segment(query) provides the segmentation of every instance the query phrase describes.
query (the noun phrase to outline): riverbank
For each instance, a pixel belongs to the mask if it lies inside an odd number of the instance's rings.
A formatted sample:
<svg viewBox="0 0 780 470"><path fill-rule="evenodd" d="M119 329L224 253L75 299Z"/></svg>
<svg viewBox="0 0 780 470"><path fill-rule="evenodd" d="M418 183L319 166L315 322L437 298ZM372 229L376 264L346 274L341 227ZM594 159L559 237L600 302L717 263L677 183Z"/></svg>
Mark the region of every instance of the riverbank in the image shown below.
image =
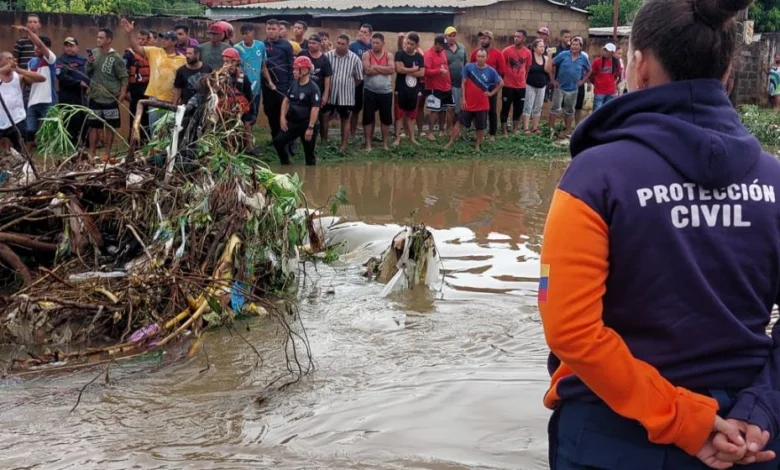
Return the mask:
<svg viewBox="0 0 780 470"><path fill-rule="evenodd" d="M418 138L419 145L414 145L404 138L397 147L390 146L389 150L384 150L379 139L379 131L375 132L375 139L372 143L373 150L369 152L364 149L362 132L356 137L352 138L349 147L343 152L339 151L340 137L337 130L331 133L329 143L323 144L318 139L316 151L318 164L340 163L350 161L363 161L375 159L385 161L411 161L496 160L539 160L564 159L569 157L568 140L551 140L549 132L546 127L543 135L532 135L516 134L505 138L501 135L495 137L495 142L486 137L479 153L474 150L474 132L464 130L459 140L449 149L443 149L449 138L439 137L434 143L426 138ZM270 134L266 128L255 130L255 140L264 143L262 159L270 163L278 162L276 153L270 142ZM303 162L303 152L299 145L298 154L292 158L295 163Z"/></svg>

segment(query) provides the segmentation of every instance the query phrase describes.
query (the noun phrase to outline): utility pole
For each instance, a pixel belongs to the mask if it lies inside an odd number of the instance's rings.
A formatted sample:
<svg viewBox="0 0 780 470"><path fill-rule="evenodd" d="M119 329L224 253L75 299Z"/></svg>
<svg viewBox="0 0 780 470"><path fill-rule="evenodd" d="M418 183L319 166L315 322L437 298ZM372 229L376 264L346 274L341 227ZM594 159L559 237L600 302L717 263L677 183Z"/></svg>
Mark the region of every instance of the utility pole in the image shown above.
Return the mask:
<svg viewBox="0 0 780 470"><path fill-rule="evenodd" d="M619 11L619 0L614 0L613 26L613 40L616 45L618 41Z"/></svg>

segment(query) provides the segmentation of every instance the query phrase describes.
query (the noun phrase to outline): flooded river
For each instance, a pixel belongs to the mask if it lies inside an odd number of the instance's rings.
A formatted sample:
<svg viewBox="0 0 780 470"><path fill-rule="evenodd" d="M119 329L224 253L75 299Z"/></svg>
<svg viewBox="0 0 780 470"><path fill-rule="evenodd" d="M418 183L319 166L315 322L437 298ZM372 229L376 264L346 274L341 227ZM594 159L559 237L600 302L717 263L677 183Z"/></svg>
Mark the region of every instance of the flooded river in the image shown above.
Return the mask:
<svg viewBox="0 0 780 470"><path fill-rule="evenodd" d="M70 414L82 386L95 377L96 370L0 383L0 469L207 469L278 468L387 469L546 468L546 411L540 403L548 381L545 369L546 351L535 302L541 235L554 188L565 167L565 163L368 163L296 169L306 183L305 190L312 205L323 204L343 183L350 201L343 214L369 225L356 230L355 245L375 239L388 241L415 210L414 220L431 226L443 261L447 281L438 299L418 293L380 297L383 285L366 281L358 264L344 263L307 270L309 278L301 296L300 314L318 370L303 381L280 392L269 393L264 388L272 378L240 336L222 330L208 334L203 351L190 359L157 368L154 359L112 366L108 385L102 378L85 389L78 408ZM280 361L278 327L261 318L242 326L243 336L258 348L266 362Z"/></svg>

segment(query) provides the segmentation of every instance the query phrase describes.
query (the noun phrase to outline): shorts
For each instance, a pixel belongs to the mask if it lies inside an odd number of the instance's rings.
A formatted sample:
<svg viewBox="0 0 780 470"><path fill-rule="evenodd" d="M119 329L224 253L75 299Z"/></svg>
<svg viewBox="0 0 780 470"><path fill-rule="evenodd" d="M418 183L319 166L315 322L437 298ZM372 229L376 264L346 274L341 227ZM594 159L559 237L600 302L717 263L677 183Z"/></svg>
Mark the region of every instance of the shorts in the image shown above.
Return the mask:
<svg viewBox="0 0 780 470"><path fill-rule="evenodd" d="M364 96L363 98L364 90L364 83L359 84L355 88L355 105L350 109L357 113L361 112L363 110L363 106Z"/></svg>
<svg viewBox="0 0 780 470"><path fill-rule="evenodd" d="M16 123L17 132L13 125L6 129L0 130L0 140L4 139L8 139L10 142L12 147L19 152L23 152L22 151L23 140L26 136L27 131L26 122L26 118ZM19 135L21 133L22 139L20 139Z"/></svg>
<svg viewBox="0 0 780 470"><path fill-rule="evenodd" d="M255 125L258 117L261 99L261 95L259 93L254 96L250 104L250 110L246 113L241 116L242 123Z"/></svg>
<svg viewBox="0 0 780 470"><path fill-rule="evenodd" d="M575 106L575 110L580 111L583 109L585 96L586 92L585 91L585 86L583 85L578 88L578 91L577 98Z"/></svg>
<svg viewBox="0 0 780 470"><path fill-rule="evenodd" d="M552 103L550 110L550 114L556 116L563 110L566 116L573 116L575 111L575 106L578 95L578 91L576 90L568 92L556 87L553 92Z"/></svg>
<svg viewBox="0 0 780 470"><path fill-rule="evenodd" d="M458 118L461 125L467 128L470 128L473 122L477 131L482 131L486 129L488 124L488 110L480 111L470 111L462 110L459 114Z"/></svg>
<svg viewBox="0 0 780 470"><path fill-rule="evenodd" d="M87 128L104 128L103 120L109 126L114 129L119 129L121 126L121 117L118 105L116 102L107 104L100 103L90 100L88 104L88 107L95 116L94 117L91 113L87 120Z"/></svg>
<svg viewBox="0 0 780 470"><path fill-rule="evenodd" d="M399 93L395 92L395 107L396 111L395 115L396 119L401 119L405 117L411 119L416 119L419 111L419 104L422 100L421 94L414 95L410 93Z"/></svg>
<svg viewBox="0 0 780 470"><path fill-rule="evenodd" d="M363 124L365 126L373 125L375 121L375 114L379 110L380 121L382 125L389 126L393 124L393 93L377 93L367 89L364 91Z"/></svg>
<svg viewBox="0 0 780 470"><path fill-rule="evenodd" d="M27 112L26 126L28 134L27 138L30 142L35 139L35 135L40 128L41 120L46 117L49 110L53 105L50 103L39 103L28 107Z"/></svg>
<svg viewBox="0 0 780 470"><path fill-rule="evenodd" d="M430 112L442 112L447 111L448 108L454 108L454 103L453 96L451 90L446 91L435 90L428 92L428 95L432 95L436 98L440 100L441 104L441 109L429 109Z"/></svg>
<svg viewBox="0 0 780 470"><path fill-rule="evenodd" d="M460 113L461 109L462 97L462 88L453 86L452 91L451 89L455 111L456 113Z"/></svg>
<svg viewBox="0 0 780 470"><path fill-rule="evenodd" d="M354 109L353 106L328 104L323 108L323 112L330 115L334 112L338 114L341 119L348 119Z"/></svg>

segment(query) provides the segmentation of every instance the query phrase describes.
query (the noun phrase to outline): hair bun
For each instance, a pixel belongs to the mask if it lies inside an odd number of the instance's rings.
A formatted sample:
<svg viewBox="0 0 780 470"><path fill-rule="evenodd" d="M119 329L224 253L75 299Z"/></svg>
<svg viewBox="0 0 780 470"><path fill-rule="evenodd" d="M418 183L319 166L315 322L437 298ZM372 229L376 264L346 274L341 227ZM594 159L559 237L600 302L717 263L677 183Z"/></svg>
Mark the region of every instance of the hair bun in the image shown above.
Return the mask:
<svg viewBox="0 0 780 470"><path fill-rule="evenodd" d="M753 0L693 0L694 13L697 20L702 22L714 29L720 29L731 22L735 18L739 12L748 8L753 2Z"/></svg>

